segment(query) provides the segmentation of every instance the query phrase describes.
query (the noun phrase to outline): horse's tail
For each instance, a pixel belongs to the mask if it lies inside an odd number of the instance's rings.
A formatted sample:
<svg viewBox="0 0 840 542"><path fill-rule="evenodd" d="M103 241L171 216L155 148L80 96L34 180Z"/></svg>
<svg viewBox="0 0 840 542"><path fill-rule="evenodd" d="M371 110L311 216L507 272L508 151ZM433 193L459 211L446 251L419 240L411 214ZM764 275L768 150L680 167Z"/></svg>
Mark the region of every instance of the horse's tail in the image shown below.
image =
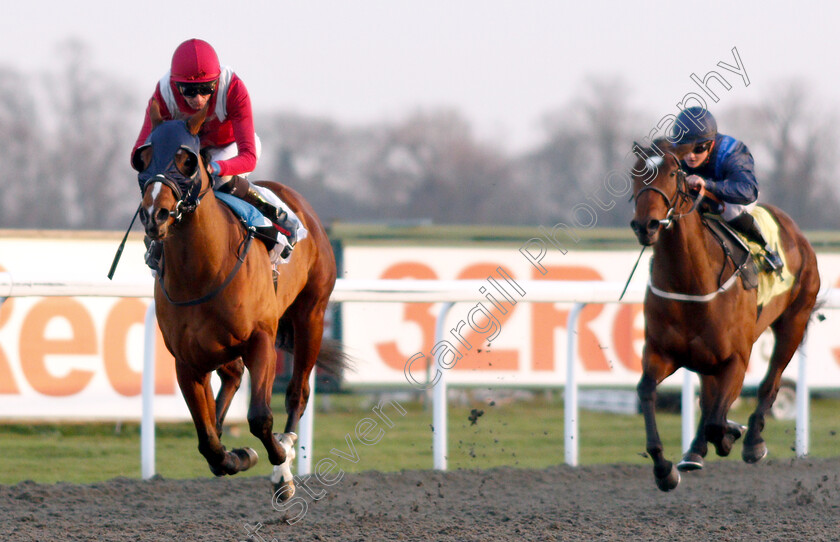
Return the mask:
<svg viewBox="0 0 840 542"><path fill-rule="evenodd" d="M818 322L822 322L826 319L825 315L821 312L830 301L831 290L821 290L818 295L815 304L812 309L810 317L812 322L815 318Z"/></svg>
<svg viewBox="0 0 840 542"><path fill-rule="evenodd" d="M329 338L323 338L316 362L316 366L322 369L331 375L340 378L344 370L352 370L354 366L354 359L346 352L342 342ZM276 344L280 348L285 351L294 354L294 334L291 319L284 317L279 321Z"/></svg>

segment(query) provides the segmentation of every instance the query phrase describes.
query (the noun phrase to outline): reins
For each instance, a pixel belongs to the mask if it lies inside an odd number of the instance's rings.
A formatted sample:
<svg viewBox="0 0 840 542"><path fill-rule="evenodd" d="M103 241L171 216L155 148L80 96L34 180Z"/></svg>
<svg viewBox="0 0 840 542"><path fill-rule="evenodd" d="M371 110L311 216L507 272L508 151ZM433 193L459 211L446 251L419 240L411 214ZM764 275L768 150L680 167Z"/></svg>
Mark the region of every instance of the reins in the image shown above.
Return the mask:
<svg viewBox="0 0 840 542"><path fill-rule="evenodd" d="M682 169L678 169L676 173L678 177L677 182L677 190L673 197L669 197L664 191L657 187L651 186L646 186L640 190L635 194L635 198L647 191L652 191L662 196L668 204L668 211L665 218L659 221L666 229L670 228L673 223L683 217L690 214L696 210L699 204L705 196L705 190L701 190L698 195L694 197L683 189L685 182L685 173ZM692 200L692 204L688 211L682 213L676 214L676 209L680 201Z"/></svg>
<svg viewBox="0 0 840 542"><path fill-rule="evenodd" d="M646 191L652 191L662 196L669 206L665 218L658 222L668 230L677 220L696 211L699 205L706 195L704 188L694 197L683 189L685 182L685 172L679 167L676 172L677 177L677 190L673 197L669 197L664 191L657 187L651 186L645 186L635 194L635 198ZM741 267L737 267L730 277L713 292L703 295L685 294L665 291L655 287L652 282L652 275L648 281L647 287L653 294L666 299L687 302L708 302L732 287L741 273ZM646 247L643 246L619 300L623 297ZM685 212L677 213L676 209L680 201L693 200L690 208ZM719 284L723 277L727 259L732 258L724 249L724 262L718 280Z"/></svg>
<svg viewBox="0 0 840 542"><path fill-rule="evenodd" d="M232 270L221 284L212 291L200 297L184 301L177 301L172 299L163 282L164 264L163 260L158 275L158 282L165 297L170 304L177 306L192 306L201 304L212 299L224 290L230 283L238 272L246 257L256 233L254 228L247 228L245 238L240 244L237 251L237 261ZM199 192L192 202L185 202L186 198L176 184L162 175L158 175L149 180L146 185L152 182L160 182L169 187L178 199L174 209L168 213L174 220L177 225L184 215L195 211L208 191L212 189L212 184Z"/></svg>
<svg viewBox="0 0 840 542"><path fill-rule="evenodd" d="M239 245L237 257L237 262L226 278L217 288L201 297L185 301L179 301L173 300L167 291L163 283L162 273L158 275L158 281L165 297L170 304L177 306L194 306L209 301L223 291L231 282L243 264L254 237L255 233L253 228L248 228L245 239Z"/></svg>

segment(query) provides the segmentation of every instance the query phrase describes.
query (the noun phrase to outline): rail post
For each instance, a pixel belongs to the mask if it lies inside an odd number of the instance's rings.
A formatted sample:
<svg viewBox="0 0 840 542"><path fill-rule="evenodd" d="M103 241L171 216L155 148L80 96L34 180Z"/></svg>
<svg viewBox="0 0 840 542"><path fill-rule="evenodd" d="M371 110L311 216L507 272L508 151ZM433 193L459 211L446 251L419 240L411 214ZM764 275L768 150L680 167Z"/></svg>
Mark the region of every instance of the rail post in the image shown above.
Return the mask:
<svg viewBox="0 0 840 542"><path fill-rule="evenodd" d="M149 479L155 475L155 430L154 407L155 379L155 339L157 326L155 312L155 304L153 300L147 309L144 322L144 352L142 382L141 450L141 471L143 479Z"/></svg>
<svg viewBox="0 0 840 542"><path fill-rule="evenodd" d="M434 362L440 368L440 380L434 385L433 406L433 454L434 470L447 470L448 439L447 430L448 422L447 418L448 412L446 373L446 368L441 366L435 358ZM439 343L443 337L446 317L455 302L443 302L436 323L435 344Z"/></svg>
<svg viewBox="0 0 840 542"><path fill-rule="evenodd" d="M577 348L577 334L576 327L578 318L586 303L575 303L567 318L567 377L565 389L564 410L564 447L566 464L573 466L578 466L578 448L579 444L578 415L578 387L576 378L575 359Z"/></svg>

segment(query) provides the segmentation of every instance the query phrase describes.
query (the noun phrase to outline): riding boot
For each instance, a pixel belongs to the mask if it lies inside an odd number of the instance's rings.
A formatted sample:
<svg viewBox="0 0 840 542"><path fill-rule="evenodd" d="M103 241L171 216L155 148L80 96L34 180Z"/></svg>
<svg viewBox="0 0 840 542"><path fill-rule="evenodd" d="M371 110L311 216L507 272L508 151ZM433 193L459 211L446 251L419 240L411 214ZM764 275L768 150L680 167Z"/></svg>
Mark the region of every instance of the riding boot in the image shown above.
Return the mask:
<svg viewBox="0 0 840 542"><path fill-rule="evenodd" d="M767 266L770 271L780 271L784 265L780 255L770 247L759 225L750 213L744 212L727 223L740 233L746 236L748 240L756 243L763 248L763 257Z"/></svg>
<svg viewBox="0 0 840 542"><path fill-rule="evenodd" d="M300 221L288 207L277 197L272 192L273 198L267 194L268 189L257 186L249 182L247 193L241 197L272 221L277 229L286 237L288 243L281 253L281 258L285 260L290 256L291 252L298 240L298 229L300 225Z"/></svg>
<svg viewBox="0 0 840 542"><path fill-rule="evenodd" d="M148 236L144 236L144 243L147 249L144 258L147 265L152 271L155 276L160 275L160 263L163 252L163 242L151 240Z"/></svg>

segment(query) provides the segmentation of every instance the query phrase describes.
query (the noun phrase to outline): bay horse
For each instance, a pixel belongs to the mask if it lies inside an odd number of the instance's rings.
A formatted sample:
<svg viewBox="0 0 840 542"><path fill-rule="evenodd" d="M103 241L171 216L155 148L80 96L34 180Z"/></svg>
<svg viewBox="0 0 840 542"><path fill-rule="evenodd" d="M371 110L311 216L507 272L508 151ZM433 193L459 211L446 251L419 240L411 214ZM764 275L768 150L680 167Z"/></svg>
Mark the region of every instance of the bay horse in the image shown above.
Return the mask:
<svg viewBox="0 0 840 542"><path fill-rule="evenodd" d="M780 227L780 246L785 255L787 270L795 277L792 287L772 299L758 310L756 289L745 290L740 280L732 280L736 267L707 227L697 206L705 194L694 196L688 193L678 151L665 140L657 140L651 148L643 148L632 171L635 211L631 226L640 244L654 248L649 285L644 301L645 341L642 357L642 375L637 390L645 423L646 449L654 464L654 475L658 488L665 492L676 488L680 481L679 470L702 469L709 441L714 445L719 456L728 456L736 439L744 435L742 457L746 463L757 463L768 453L762 435L766 415L776 397L783 372L802 340L814 308L820 285L816 256L810 244L790 217L775 206L764 205ZM679 368L691 370L700 376L700 418L697 433L678 468L665 458L655 419L656 387ZM769 326L776 341L767 372L759 386L756 409L749 418L748 428L727 420L728 410L741 391L753 344Z"/></svg>
<svg viewBox="0 0 840 542"><path fill-rule="evenodd" d="M295 490L290 468L294 455L295 429L309 399L309 376L316 364L337 373L347 361L335 344L322 339L325 312L336 278L336 264L328 236L311 206L297 192L277 183L263 182L291 207L308 230L308 236L298 242L288 263L277 266L274 278L267 248L260 242L251 243L254 233L245 229L233 212L216 197L199 150L198 132L206 117L206 108L186 120L162 121L155 103L150 111L154 128L146 145L136 150L132 160L142 186L141 220L149 239L163 243L162 267L155 283L154 295L157 319L167 348L174 355L177 380L197 430L198 448L215 476L231 475L254 466L259 458L251 447L227 451L220 441L224 418L247 367L251 381L251 395L247 417L251 433L263 443L274 470L271 478L281 501L290 498ZM293 350L294 370L286 392L287 419L283 435L274 433L270 403L276 363L275 339L286 336L285 348ZM209 380L215 370L222 382L215 400Z"/></svg>

